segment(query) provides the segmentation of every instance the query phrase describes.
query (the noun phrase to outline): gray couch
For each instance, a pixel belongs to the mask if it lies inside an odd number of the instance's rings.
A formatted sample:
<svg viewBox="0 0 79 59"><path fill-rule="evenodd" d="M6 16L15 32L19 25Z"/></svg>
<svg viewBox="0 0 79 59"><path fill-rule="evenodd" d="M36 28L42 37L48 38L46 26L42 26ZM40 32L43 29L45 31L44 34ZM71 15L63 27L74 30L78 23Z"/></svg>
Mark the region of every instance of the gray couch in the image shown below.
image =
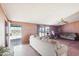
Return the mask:
<svg viewBox="0 0 79 59"><path fill-rule="evenodd" d="M76 35L75 33L63 33L59 36L62 38L71 40L75 40L77 36Z"/></svg>

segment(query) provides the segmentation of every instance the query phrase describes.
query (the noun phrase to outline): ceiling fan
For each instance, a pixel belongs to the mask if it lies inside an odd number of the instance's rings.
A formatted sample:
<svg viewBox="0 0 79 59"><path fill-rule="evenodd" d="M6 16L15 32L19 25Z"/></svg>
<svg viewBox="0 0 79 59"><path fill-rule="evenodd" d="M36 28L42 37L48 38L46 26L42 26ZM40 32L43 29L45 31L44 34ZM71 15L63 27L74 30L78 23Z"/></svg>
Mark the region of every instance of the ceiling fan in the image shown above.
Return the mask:
<svg viewBox="0 0 79 59"><path fill-rule="evenodd" d="M66 22L62 17L58 23L59 24L68 24L67 20Z"/></svg>

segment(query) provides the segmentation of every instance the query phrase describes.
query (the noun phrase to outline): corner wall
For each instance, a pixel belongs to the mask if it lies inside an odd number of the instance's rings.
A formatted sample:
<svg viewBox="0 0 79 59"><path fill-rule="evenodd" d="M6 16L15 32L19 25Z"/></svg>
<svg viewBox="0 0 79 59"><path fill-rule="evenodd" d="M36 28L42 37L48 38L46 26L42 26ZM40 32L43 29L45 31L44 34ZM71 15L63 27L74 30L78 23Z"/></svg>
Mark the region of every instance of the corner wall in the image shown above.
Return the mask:
<svg viewBox="0 0 79 59"><path fill-rule="evenodd" d="M1 20L0 18L0 46L5 46L5 24L4 20Z"/></svg>
<svg viewBox="0 0 79 59"><path fill-rule="evenodd" d="M1 6L0 9L0 46L5 46L5 23L6 17L5 17L3 12L2 11Z"/></svg>

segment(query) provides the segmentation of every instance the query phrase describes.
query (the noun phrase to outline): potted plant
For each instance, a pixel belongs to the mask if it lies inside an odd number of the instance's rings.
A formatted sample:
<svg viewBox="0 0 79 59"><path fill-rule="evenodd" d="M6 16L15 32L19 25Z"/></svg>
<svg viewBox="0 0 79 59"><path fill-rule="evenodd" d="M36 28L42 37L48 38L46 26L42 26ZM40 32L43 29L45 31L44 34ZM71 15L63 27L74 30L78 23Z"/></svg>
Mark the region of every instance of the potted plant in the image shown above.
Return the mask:
<svg viewBox="0 0 79 59"><path fill-rule="evenodd" d="M6 47L0 46L0 56L4 55L3 54L3 53L8 52L9 49Z"/></svg>

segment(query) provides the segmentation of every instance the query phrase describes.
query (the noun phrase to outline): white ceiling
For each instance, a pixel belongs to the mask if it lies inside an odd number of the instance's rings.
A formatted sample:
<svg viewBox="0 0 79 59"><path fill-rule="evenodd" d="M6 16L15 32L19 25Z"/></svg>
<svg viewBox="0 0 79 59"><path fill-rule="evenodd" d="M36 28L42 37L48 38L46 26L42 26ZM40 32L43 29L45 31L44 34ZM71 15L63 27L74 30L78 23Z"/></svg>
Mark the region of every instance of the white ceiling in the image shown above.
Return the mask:
<svg viewBox="0 0 79 59"><path fill-rule="evenodd" d="M9 20L19 21L33 23L44 24L53 25L57 25L58 24L58 20L59 22L61 18L66 18L64 20L68 21L69 22L78 21L79 19L79 13L77 13L79 10L79 4L75 3L69 3L71 4L65 3L61 4L63 3L54 3L50 4L52 3L46 4L48 3L45 4L44 2L43 4L39 3L35 4L31 3L25 3L27 4L21 3L15 3L17 4L13 3L12 4L10 3L6 4L2 4L4 10L5 10L7 17L8 15Z"/></svg>

